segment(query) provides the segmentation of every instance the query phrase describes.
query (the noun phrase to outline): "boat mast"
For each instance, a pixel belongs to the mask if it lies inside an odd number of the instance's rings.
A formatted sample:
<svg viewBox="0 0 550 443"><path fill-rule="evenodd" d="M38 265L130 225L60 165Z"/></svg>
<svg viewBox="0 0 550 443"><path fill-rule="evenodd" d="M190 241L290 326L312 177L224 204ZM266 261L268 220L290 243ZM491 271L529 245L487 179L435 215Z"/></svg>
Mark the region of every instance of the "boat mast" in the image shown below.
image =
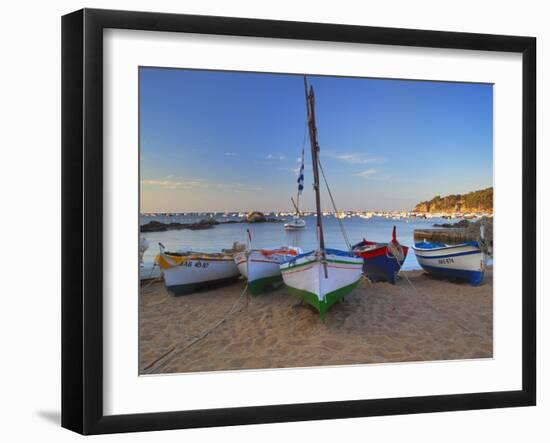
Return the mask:
<svg viewBox="0 0 550 443"><path fill-rule="evenodd" d="M322 224L322 219L320 195L318 159L319 147L317 139L317 130L315 121L314 96L313 88L308 89L307 79L304 75L304 82L307 108L308 124L310 139L312 160L313 178L313 186L315 191L316 199L317 224L319 235L319 247L323 261L325 258L325 251L324 236ZM325 262L325 276L327 271Z"/></svg>
<svg viewBox="0 0 550 443"><path fill-rule="evenodd" d="M300 217L299 216L300 214L298 206L298 203L294 201L293 197L291 197L291 201L294 207L296 212L296 216Z"/></svg>
<svg viewBox="0 0 550 443"><path fill-rule="evenodd" d="M296 217L299 218L300 216L299 205L300 195L303 191L304 177L304 161L305 139L305 132L304 135L304 145L302 146L301 157L301 162L299 170L298 181L297 179L298 185L296 202L291 198L293 204L296 210Z"/></svg>

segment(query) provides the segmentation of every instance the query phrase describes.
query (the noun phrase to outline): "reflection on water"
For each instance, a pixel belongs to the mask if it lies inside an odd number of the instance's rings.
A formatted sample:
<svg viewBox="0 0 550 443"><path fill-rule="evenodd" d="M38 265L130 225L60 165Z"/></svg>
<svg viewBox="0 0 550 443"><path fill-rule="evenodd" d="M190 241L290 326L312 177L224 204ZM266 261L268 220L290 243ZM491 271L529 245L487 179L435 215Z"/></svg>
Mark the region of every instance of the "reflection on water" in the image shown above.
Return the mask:
<svg viewBox="0 0 550 443"><path fill-rule="evenodd" d="M235 241L246 242L246 230L250 229L253 247L276 247L284 245L300 246L305 251L314 249L317 244L317 233L315 227L315 216L306 216L306 229L287 232L283 227L283 223L247 223L225 224L215 226L211 229L191 231L186 229L140 234L149 241L150 246L144 256L144 262L151 263L158 251L158 242L163 243L168 250L189 249L208 252L214 252L224 248L230 248ZM389 219L378 217L367 219L356 217L352 217L341 220L352 245L366 238L373 241L386 242L390 240L393 225L397 226L397 237L400 243L410 247L413 243L413 233L414 229L431 228L434 223L454 222L457 220L431 219ZM326 247L346 249L346 245L340 230L338 221L333 215L323 217L323 225L325 236ZM196 222L205 217L201 216L141 216L140 223L145 224L152 220L158 220L166 223L171 222L189 223ZM402 269L418 269L419 265L413 252L410 251ZM215 217L220 221L231 220L231 218ZM290 221L291 216L282 220Z"/></svg>

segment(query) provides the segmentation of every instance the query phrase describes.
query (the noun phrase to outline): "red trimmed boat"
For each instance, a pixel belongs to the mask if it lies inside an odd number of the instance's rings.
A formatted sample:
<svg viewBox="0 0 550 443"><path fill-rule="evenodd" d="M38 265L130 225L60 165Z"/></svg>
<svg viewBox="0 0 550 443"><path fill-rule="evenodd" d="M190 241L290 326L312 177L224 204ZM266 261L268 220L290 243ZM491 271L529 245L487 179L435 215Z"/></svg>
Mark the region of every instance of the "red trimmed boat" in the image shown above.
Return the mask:
<svg viewBox="0 0 550 443"><path fill-rule="evenodd" d="M369 241L365 239L352 247L353 252L358 256L363 258L363 273L372 281L386 281L392 284L395 284L396 277L404 262L409 248L400 244L396 238L396 228L394 225L392 235L392 240L388 243L381 243Z"/></svg>

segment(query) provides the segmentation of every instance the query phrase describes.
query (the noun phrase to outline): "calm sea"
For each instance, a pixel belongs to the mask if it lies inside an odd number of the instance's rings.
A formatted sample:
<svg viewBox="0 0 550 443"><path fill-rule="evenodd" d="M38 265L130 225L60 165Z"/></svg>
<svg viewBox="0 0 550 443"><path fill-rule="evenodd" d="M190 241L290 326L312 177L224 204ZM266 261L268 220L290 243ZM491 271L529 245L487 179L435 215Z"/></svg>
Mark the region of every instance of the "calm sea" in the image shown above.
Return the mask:
<svg viewBox="0 0 550 443"><path fill-rule="evenodd" d="M245 223L217 225L211 229L194 231L185 229L151 233L141 233L140 235L148 240L150 246L143 256L146 264L152 263L158 251L158 242L164 244L169 251L188 250L211 252L219 251L223 248L230 248L235 241L246 242L246 230L250 229L253 247L261 248L288 245L301 247L305 252L314 249L317 243L315 224L316 216L305 216L307 227L299 231L286 231L283 227L283 223ZM450 223L458 221L438 218L426 219L390 219L378 217L368 219L353 216L341 220L352 245L365 238L372 241L390 242L393 225L397 226L397 239L402 244L410 247L413 243L413 230L433 227L433 223ZM333 215L323 216L326 247L346 249L346 245L337 220ZM141 225L152 221L189 223L197 222L207 216L140 216ZM402 268L407 270L420 268L414 254L411 249ZM235 220L238 218L215 216L218 221ZM278 217L285 221L290 221L291 217Z"/></svg>

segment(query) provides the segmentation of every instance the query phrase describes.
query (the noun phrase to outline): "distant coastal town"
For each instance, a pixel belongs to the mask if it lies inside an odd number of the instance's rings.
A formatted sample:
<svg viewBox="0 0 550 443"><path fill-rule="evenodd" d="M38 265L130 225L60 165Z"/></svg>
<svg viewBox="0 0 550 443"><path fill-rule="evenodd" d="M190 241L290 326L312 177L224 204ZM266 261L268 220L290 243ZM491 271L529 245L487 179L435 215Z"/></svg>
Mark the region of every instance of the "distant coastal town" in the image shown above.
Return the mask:
<svg viewBox="0 0 550 443"><path fill-rule="evenodd" d="M338 219L352 219L356 218L367 219L377 218L381 219L410 221L432 219L437 220L448 219L450 223L434 223L431 229L416 229L413 237L417 240L426 240L453 243L477 240L481 223L485 226L487 238L492 248L493 187L461 195L457 194L442 197L437 196L428 201L418 203L412 211L326 211L321 214L325 217L334 217ZM222 212L151 213L142 214L143 219L140 228L141 233L177 230L200 230L211 229L219 225L242 223L281 223L290 217L294 216L294 212L280 211L268 211L264 212L256 211L247 212L237 211ZM300 212L303 217L316 216L316 212L310 211ZM194 219L192 222L181 222L181 217Z"/></svg>
<svg viewBox="0 0 550 443"><path fill-rule="evenodd" d="M339 219L358 217L366 219L377 217L396 220L400 219L417 218L425 219L438 218L475 220L485 217L493 218L493 187L481 190L475 191L465 194L455 194L442 197L437 196L428 201L418 203L413 210L393 211L324 211L322 216L333 216ZM244 222L278 222L280 217L288 217L294 215L294 212L284 211L254 211L250 212L234 211L224 211L222 212L183 212L141 213L145 217L194 216L218 220L231 219L234 224L236 218ZM310 216L315 215L315 211L302 211L302 216Z"/></svg>

